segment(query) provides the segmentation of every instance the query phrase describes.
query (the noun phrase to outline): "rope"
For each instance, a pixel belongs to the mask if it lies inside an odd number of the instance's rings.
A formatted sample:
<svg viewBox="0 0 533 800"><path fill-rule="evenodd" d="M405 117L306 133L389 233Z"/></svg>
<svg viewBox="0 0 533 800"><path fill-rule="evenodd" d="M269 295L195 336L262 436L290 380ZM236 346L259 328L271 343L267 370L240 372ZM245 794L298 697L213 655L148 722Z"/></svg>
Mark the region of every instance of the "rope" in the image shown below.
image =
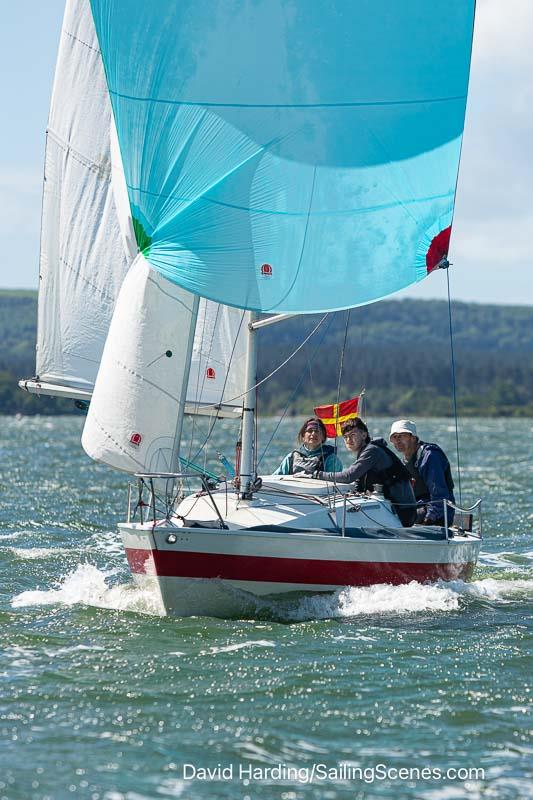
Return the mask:
<svg viewBox="0 0 533 800"><path fill-rule="evenodd" d="M281 424L286 415L289 408L297 394L301 384L305 376L306 367L304 366L295 387L286 404L282 414L267 443L264 448L262 453L258 460L258 466L262 461L268 450L273 440L276 435ZM321 346L333 320L333 316L330 316L329 320L315 349L312 354L313 359ZM312 376L310 374L312 386L313 386ZM308 358L308 365L309 363L309 356Z"/></svg>
<svg viewBox="0 0 533 800"><path fill-rule="evenodd" d="M339 368L339 376L338 380L336 401L337 405L337 415L340 401L340 397L342 378L344 361L350 317L351 309L348 309L346 317L346 321L343 342L341 352ZM335 477L335 473L332 474L334 475L333 482L333 491L336 492L337 483ZM337 437L335 437L335 454L336 456L338 451L337 444ZM337 434L337 425L338 415L335 422L335 431Z"/></svg>
<svg viewBox="0 0 533 800"><path fill-rule="evenodd" d="M346 318L346 322L343 343L341 351L341 355L339 369L339 376L337 390L337 405L339 404L342 378L343 369L347 338L349 326L350 317L351 309L348 309Z"/></svg>
<svg viewBox="0 0 533 800"><path fill-rule="evenodd" d="M323 323L329 315L328 311L320 320L311 332L291 354L291 355L266 376L251 387L250 391L256 389L268 380L288 363L305 345ZM244 397L247 392L244 392L225 402L232 402L237 399Z"/></svg>
<svg viewBox="0 0 533 800"><path fill-rule="evenodd" d="M191 439L191 446L189 452L190 459L194 461L200 456L211 437L215 426L220 418L216 411L216 405L212 404L213 414L210 419L209 428L204 440L197 450L195 454L191 456L192 446L192 436ZM245 314L243 310L239 323L236 335L232 347L222 388L220 394L220 404L222 404L224 394L229 376L230 370ZM217 309L217 321L220 308ZM211 343L211 347L214 337L214 331ZM203 408L210 408L207 405ZM212 350L210 348L209 355ZM229 400L228 403L233 401Z"/></svg>
<svg viewBox="0 0 533 800"><path fill-rule="evenodd" d="M260 386L268 380L290 361L304 346L330 315L327 312L319 321L312 331L288 357L264 378L256 383L248 391L256 390ZM203 442L199 447L191 460L196 461L204 449L212 433L215 424L218 419L217 415ZM245 391L240 394L225 401L225 403L231 403L238 399L242 398L249 392ZM227 374L224 384L224 388L227 380ZM204 408L208 408L207 404Z"/></svg>
<svg viewBox="0 0 533 800"><path fill-rule="evenodd" d="M446 269L448 303L450 344L451 358L452 383L453 401L455 424L456 447L457 461L459 501L462 505L461 473L460 458L458 423L457 404L456 381L455 361L453 339L452 313L451 306L451 299L449 273L449 269Z"/></svg>

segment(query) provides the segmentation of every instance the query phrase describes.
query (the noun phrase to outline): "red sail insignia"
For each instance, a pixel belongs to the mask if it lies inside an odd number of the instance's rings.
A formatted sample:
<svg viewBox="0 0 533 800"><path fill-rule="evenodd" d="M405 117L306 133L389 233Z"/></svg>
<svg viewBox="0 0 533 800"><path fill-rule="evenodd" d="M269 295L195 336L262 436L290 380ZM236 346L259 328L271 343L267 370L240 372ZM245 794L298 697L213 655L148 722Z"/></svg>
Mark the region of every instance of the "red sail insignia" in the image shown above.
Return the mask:
<svg viewBox="0 0 533 800"><path fill-rule="evenodd" d="M451 232L451 226L448 227L439 232L433 239L426 254L426 266L428 274L438 267L442 260L447 258Z"/></svg>

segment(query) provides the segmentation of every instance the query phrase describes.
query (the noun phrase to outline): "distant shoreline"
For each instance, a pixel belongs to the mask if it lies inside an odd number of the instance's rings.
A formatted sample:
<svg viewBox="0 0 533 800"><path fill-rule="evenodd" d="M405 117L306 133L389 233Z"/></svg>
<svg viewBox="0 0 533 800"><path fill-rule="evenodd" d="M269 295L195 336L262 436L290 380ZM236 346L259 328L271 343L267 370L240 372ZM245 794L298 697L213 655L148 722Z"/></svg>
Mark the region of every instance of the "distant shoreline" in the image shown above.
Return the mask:
<svg viewBox="0 0 533 800"><path fill-rule="evenodd" d="M292 418L311 414L314 407L354 397L365 387L365 415L401 418L454 417L448 306L444 300L404 299L386 301L330 315L322 326L317 326L324 315L305 315L262 329L259 340L259 380L274 373L259 389L258 410L260 418L285 415ZM452 308L458 417L533 417L533 306L490 305L454 301ZM18 380L35 376L35 345L37 333L37 292L33 290L5 290L0 290L0 415L75 415L81 413L70 400L31 395L18 387ZM340 354L344 351L342 379L338 397ZM319 328L303 348L299 347L314 328ZM279 365L286 361L288 365L278 371Z"/></svg>

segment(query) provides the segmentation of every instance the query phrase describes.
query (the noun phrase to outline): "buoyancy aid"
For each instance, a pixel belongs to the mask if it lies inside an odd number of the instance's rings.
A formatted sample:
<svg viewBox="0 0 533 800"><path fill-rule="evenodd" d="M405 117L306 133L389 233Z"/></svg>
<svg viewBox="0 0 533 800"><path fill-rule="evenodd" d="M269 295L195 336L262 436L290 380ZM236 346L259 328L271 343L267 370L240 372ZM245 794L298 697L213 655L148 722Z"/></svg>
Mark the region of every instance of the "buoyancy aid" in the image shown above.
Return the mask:
<svg viewBox="0 0 533 800"><path fill-rule="evenodd" d="M290 460L290 474L295 474L303 472L310 473L317 471L323 471L325 468L325 462L328 457L335 453L335 448L331 445L323 444L320 449L319 453L312 455L307 455L300 450L295 450L291 453Z"/></svg>
<svg viewBox="0 0 533 800"><path fill-rule="evenodd" d="M390 465L384 468L372 468L360 480L360 490L372 490L375 484L383 485L383 493L386 499L390 500L393 509L401 520L403 527L409 527L414 524L416 517L416 503L411 485L410 474L403 463L387 445L383 438L371 439L369 444L379 448L386 453L390 460Z"/></svg>
<svg viewBox="0 0 533 800"><path fill-rule="evenodd" d="M404 481L410 481L410 475L405 465L388 446L383 438L377 438L371 440L370 444L374 445L385 451L391 460L390 466L380 470L372 470L366 475L372 474L369 480L373 483L381 484L385 487L389 487L397 483Z"/></svg>
<svg viewBox="0 0 533 800"><path fill-rule="evenodd" d="M429 489L420 474L418 468L424 453L428 450L438 451L442 456L444 464L444 474L447 486L452 496L453 496L454 483L448 458L440 446L434 443L430 443L420 442L419 446L411 458L406 462L405 466L413 480L413 487L416 499L419 500L429 499L430 495Z"/></svg>

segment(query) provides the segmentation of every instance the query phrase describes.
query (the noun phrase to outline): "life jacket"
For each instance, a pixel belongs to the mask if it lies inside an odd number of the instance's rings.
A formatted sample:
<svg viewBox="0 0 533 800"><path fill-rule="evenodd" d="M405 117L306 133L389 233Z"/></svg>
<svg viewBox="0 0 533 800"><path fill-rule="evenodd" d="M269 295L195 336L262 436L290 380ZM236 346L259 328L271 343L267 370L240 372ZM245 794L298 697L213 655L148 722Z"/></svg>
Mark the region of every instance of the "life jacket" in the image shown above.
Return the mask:
<svg viewBox="0 0 533 800"><path fill-rule="evenodd" d="M378 477L374 478L373 483L383 484L385 490L385 486L389 487L397 483L404 481L410 481L410 475L405 465L387 445L384 439L380 438L376 438L371 440L370 444L376 446L385 451L391 460L390 466L380 470L371 470L372 473Z"/></svg>
<svg viewBox="0 0 533 800"><path fill-rule="evenodd" d="M316 471L325 471L325 462L328 456L335 453L335 448L331 445L323 444L318 454L312 456L306 455L299 450L294 450L290 456L290 474L296 474L304 472L309 473Z"/></svg>
<svg viewBox="0 0 533 800"><path fill-rule="evenodd" d="M448 458L440 446L434 443L429 443L421 442L416 452L406 464L405 466L413 480L413 489L417 500L424 500L430 498L430 492L425 482L419 473L418 466L425 451L429 449L437 451L441 454L444 464L444 474L447 486L451 496L453 496L454 483Z"/></svg>
<svg viewBox="0 0 533 800"><path fill-rule="evenodd" d="M389 466L381 469L372 468L360 479L360 490L372 490L375 484L383 485L383 493L386 499L390 500L393 509L401 520L403 527L409 527L414 524L416 517L416 503L411 485L410 474L403 463L387 445L383 438L371 439L370 444L385 451L391 462Z"/></svg>

